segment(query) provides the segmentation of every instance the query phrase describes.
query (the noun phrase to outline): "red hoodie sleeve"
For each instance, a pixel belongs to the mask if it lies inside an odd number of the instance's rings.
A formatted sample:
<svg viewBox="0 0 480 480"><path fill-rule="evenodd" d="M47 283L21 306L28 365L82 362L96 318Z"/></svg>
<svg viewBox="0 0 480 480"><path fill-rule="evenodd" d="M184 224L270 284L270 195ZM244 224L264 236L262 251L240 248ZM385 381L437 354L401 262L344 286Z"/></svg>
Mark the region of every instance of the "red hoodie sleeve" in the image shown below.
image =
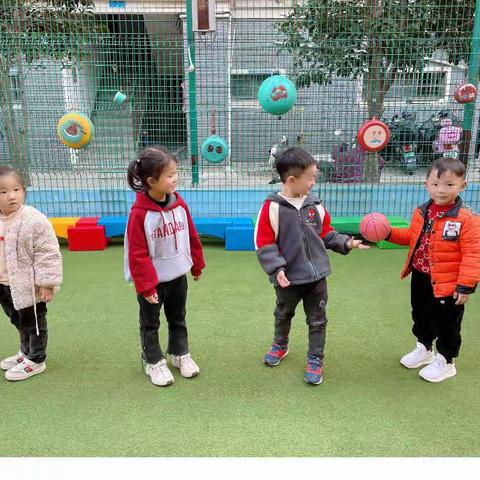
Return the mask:
<svg viewBox="0 0 480 480"><path fill-rule="evenodd" d="M194 224L189 210L186 204L183 201L183 206L186 210L188 221L191 254L193 265L191 269L192 276L199 276L205 266L205 261L204 261L202 245L197 231Z"/></svg>
<svg viewBox="0 0 480 480"><path fill-rule="evenodd" d="M269 213L271 201L267 200L263 205L258 216L255 232L255 245L257 250L266 245L271 245L276 243L275 235L274 231L270 222L270 218Z"/></svg>
<svg viewBox="0 0 480 480"><path fill-rule="evenodd" d="M324 208L325 213L322 224L322 230L320 236L322 239L329 233L333 231L334 231L334 229L331 225L331 218L327 210Z"/></svg>
<svg viewBox="0 0 480 480"><path fill-rule="evenodd" d="M128 253L128 263L131 276L137 293L147 297L155 293L156 287L159 282L157 274L151 261L145 236L144 224L145 216L145 211L137 209L132 209L128 220L127 229Z"/></svg>

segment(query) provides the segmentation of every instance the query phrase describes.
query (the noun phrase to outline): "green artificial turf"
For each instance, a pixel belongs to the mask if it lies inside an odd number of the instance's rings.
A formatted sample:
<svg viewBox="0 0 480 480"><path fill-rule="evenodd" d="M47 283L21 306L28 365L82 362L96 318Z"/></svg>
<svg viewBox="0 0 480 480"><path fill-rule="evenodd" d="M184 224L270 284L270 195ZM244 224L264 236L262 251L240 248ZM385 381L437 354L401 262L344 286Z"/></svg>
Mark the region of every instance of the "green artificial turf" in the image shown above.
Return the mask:
<svg viewBox="0 0 480 480"><path fill-rule="evenodd" d="M116 244L101 252L64 252L65 285L49 308L49 343L46 373L16 384L0 379L2 414L0 433L0 456L429 456L478 456L480 452L480 385L478 348L480 331L478 294L469 301L464 321L462 350L457 362L458 376L439 384L429 384L399 364L399 358L416 344L410 332L409 283L398 279L406 251L396 250L353 251L349 256L331 255L333 273L329 278L329 322L327 338L324 383L314 388L303 382L308 333L301 307L293 323L289 356L275 369L264 366L261 360L272 339L274 293L252 252L228 252L219 244L205 247L207 268L201 282L190 281L187 314L192 354L202 370L196 379L184 379L174 370L175 384L167 388L154 387L140 367L137 308L134 290L123 279L123 248ZM2 358L14 353L18 347L16 332L4 315L1 321L0 354ZM165 333L164 322L160 333L165 346Z"/></svg>

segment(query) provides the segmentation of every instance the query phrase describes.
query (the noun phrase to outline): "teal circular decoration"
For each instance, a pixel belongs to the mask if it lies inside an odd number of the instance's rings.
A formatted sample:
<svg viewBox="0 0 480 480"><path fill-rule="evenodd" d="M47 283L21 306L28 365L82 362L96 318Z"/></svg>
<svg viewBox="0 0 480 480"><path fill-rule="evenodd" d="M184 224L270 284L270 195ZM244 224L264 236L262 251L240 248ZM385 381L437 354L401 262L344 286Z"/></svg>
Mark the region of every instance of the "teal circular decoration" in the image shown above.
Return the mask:
<svg viewBox="0 0 480 480"><path fill-rule="evenodd" d="M283 75L273 75L264 80L260 86L258 92L258 100L263 110L268 113L274 115L281 115L289 111L293 106L295 104L297 93L295 85L289 78Z"/></svg>
<svg viewBox="0 0 480 480"><path fill-rule="evenodd" d="M211 163L220 163L226 159L228 155L229 149L227 142L222 138L216 135L211 135L205 139L202 143L201 149L202 157L207 161Z"/></svg>
<svg viewBox="0 0 480 480"><path fill-rule="evenodd" d="M119 105L121 105L125 102L126 98L127 98L125 93L121 91L117 91L117 92L114 97L114 102Z"/></svg>

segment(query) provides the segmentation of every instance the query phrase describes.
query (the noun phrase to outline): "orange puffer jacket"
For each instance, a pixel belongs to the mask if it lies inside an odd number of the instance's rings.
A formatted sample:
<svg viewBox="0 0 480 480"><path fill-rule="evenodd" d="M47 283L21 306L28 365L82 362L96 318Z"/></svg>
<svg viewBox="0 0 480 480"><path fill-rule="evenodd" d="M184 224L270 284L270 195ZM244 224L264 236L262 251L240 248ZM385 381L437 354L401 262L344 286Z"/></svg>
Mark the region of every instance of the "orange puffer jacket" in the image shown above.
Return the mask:
<svg viewBox="0 0 480 480"><path fill-rule="evenodd" d="M432 285L435 298L451 296L456 292L469 294L474 292L477 284L480 280L480 217L462 205L462 200L457 198L456 204L442 216L434 220L429 254ZM406 228L392 228L388 241L398 244L410 246L406 261L401 274L402 280L410 273L413 254L419 242L428 208L431 201L417 207L413 214L410 226Z"/></svg>

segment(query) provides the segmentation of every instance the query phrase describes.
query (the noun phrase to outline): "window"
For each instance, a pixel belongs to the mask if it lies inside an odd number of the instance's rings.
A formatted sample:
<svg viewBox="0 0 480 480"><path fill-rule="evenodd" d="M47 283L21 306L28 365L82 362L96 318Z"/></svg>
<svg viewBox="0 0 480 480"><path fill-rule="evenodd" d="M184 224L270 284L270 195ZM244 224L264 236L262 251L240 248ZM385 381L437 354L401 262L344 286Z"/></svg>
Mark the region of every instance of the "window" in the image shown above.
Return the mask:
<svg viewBox="0 0 480 480"><path fill-rule="evenodd" d="M279 74L286 75L286 69L267 69L232 69L230 77L231 98L233 107L248 108L260 108L257 97L259 88L262 82L273 74Z"/></svg>
<svg viewBox="0 0 480 480"><path fill-rule="evenodd" d="M445 96L447 84L447 74L443 71L425 71L421 72L399 72L394 83L387 93L386 100L406 99L429 100L437 101Z"/></svg>
<svg viewBox="0 0 480 480"><path fill-rule="evenodd" d="M258 89L263 81L270 76L270 74L246 73L233 73L231 76L231 94L232 100L256 100Z"/></svg>
<svg viewBox="0 0 480 480"><path fill-rule="evenodd" d="M409 100L415 102L435 102L445 99L448 95L448 85L451 73L451 67L427 65L422 72L398 72L395 81L388 91L385 97L385 103L397 103ZM367 95L367 75L362 79L362 101L366 103Z"/></svg>
<svg viewBox="0 0 480 480"><path fill-rule="evenodd" d="M18 76L18 72L16 68L11 68L9 73L10 83L10 89L13 103L20 103L21 101L21 97L20 84Z"/></svg>

